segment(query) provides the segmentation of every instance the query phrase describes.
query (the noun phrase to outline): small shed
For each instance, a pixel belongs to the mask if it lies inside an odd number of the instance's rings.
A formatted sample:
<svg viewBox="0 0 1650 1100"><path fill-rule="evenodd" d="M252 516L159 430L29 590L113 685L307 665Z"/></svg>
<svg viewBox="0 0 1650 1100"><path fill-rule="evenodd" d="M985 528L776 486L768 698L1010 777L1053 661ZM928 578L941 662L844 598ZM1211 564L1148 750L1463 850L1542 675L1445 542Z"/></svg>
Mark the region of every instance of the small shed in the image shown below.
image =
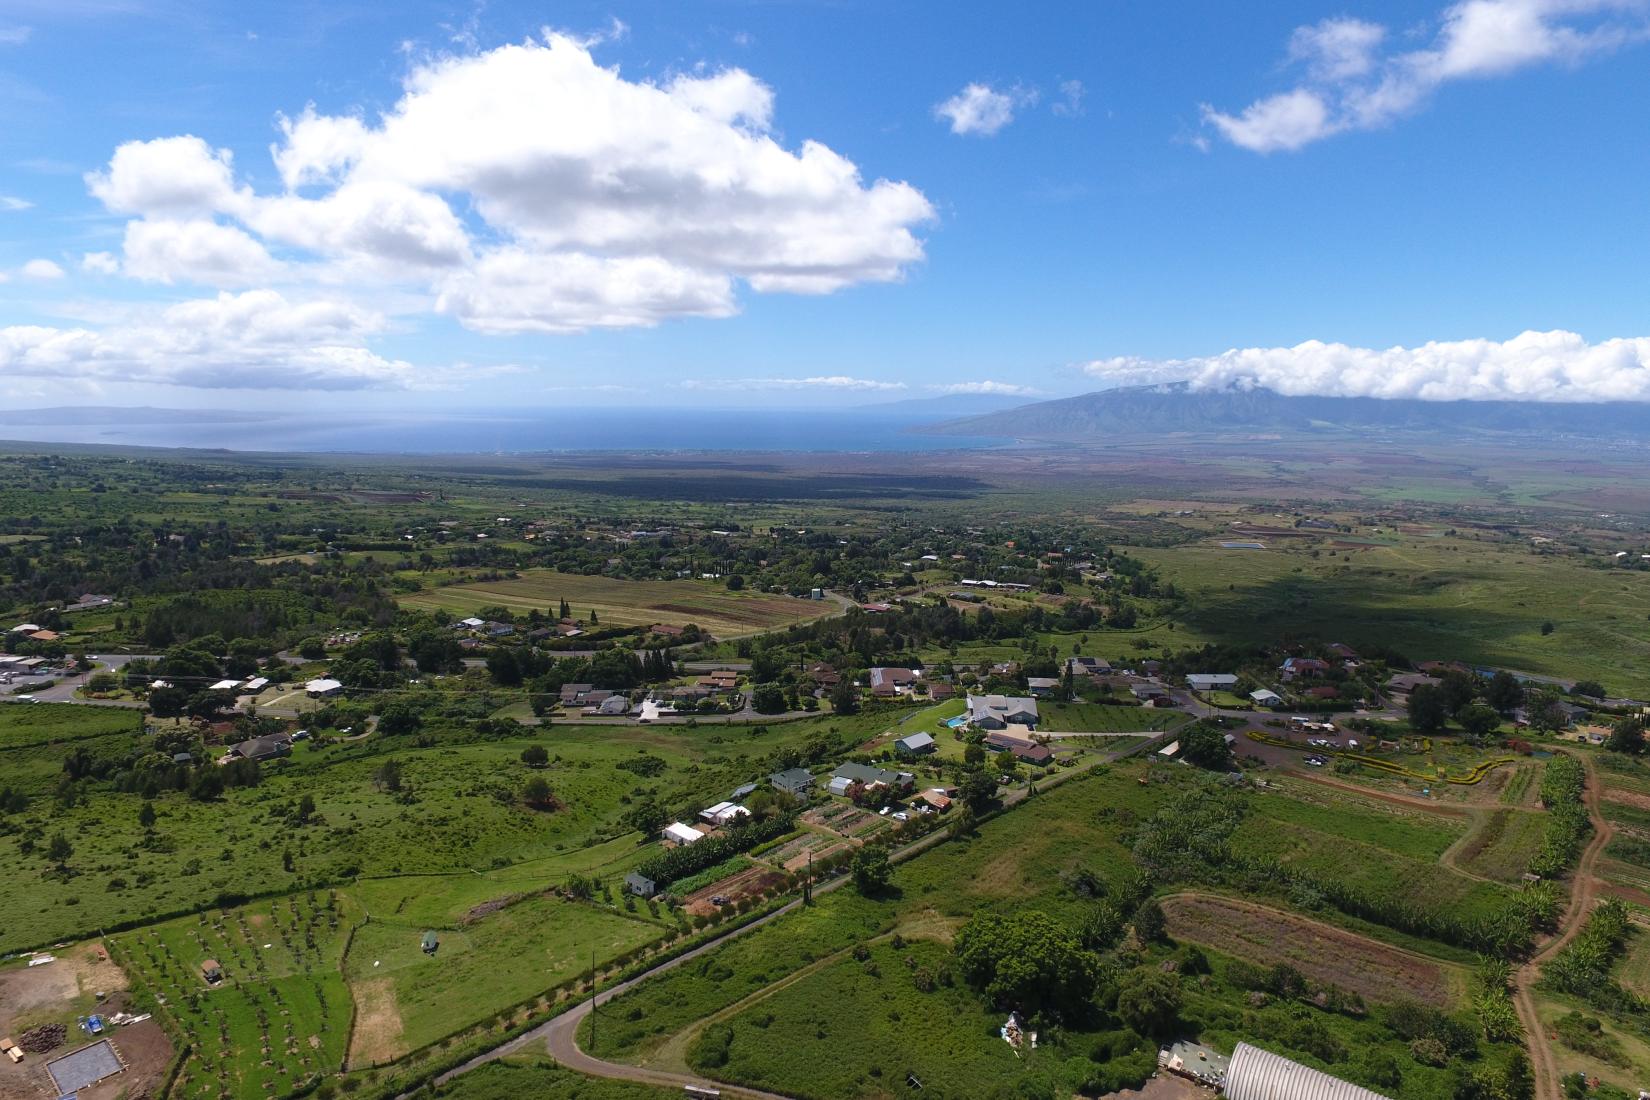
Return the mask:
<svg viewBox="0 0 1650 1100"><path fill-rule="evenodd" d="M210 984L217 984L223 980L223 972L221 966L216 960L208 959L201 964L202 977Z"/></svg>
<svg viewBox="0 0 1650 1100"><path fill-rule="evenodd" d="M894 743L895 751L903 755L914 755L936 752L937 746L934 738L928 732L918 732L898 739Z"/></svg>
<svg viewBox="0 0 1650 1100"><path fill-rule="evenodd" d="M630 872L625 877L624 881L626 889L629 893L646 899L654 897L657 892L657 885L655 881L637 872Z"/></svg>
<svg viewBox="0 0 1650 1100"><path fill-rule="evenodd" d="M424 953L428 955L434 955L438 949L439 945L437 934L434 930L426 930L423 935L421 943L421 947Z"/></svg>

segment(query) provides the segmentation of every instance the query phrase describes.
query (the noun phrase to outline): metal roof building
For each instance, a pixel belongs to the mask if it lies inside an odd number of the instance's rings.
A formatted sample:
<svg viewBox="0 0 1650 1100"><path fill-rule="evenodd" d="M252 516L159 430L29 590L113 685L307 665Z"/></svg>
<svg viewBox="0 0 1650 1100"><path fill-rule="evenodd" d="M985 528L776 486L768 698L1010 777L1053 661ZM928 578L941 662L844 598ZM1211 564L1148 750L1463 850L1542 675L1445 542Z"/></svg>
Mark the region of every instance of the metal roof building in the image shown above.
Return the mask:
<svg viewBox="0 0 1650 1100"><path fill-rule="evenodd" d="M1226 1072L1223 1096L1228 1100L1390 1100L1382 1095L1246 1043L1238 1043Z"/></svg>

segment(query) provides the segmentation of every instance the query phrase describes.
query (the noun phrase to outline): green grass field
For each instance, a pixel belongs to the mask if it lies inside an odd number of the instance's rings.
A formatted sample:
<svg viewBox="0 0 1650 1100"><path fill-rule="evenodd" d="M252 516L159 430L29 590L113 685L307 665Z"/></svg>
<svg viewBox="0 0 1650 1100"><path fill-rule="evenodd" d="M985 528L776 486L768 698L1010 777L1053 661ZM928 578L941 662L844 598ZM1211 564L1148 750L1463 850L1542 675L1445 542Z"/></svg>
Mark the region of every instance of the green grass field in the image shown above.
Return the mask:
<svg viewBox="0 0 1650 1100"><path fill-rule="evenodd" d="M419 920L417 910L376 917L356 930L343 970L360 1003L372 1004L371 1034L365 1034L365 1020L357 1020L356 1048L372 1053L368 1061L387 1060L486 1018L582 973L659 938L667 926L640 907L636 913L542 895L529 897L472 921L437 924ZM421 950L421 937L426 930L437 930L440 946L433 956Z"/></svg>
<svg viewBox="0 0 1650 1100"><path fill-rule="evenodd" d="M683 1090L584 1076L542 1059L517 1057L484 1065L460 1076L442 1087L441 1096L447 1100L576 1100L681 1100Z"/></svg>
<svg viewBox="0 0 1650 1100"><path fill-rule="evenodd" d="M440 587L401 597L402 606L424 610L444 609L466 617L487 606L504 606L521 615L535 609L554 615L561 600L567 601L575 618L587 619L594 610L601 626L648 626L658 622L680 626L692 623L718 637L732 637L772 629L839 612L837 604L748 591L732 592L720 583L700 580L636 581L532 569L514 579Z"/></svg>
<svg viewBox="0 0 1650 1100"><path fill-rule="evenodd" d="M1154 732L1161 731L1186 720L1183 714L1136 706L1090 703L1062 703L1050 701L1039 701L1039 731L1066 733Z"/></svg>
<svg viewBox="0 0 1650 1100"><path fill-rule="evenodd" d="M1536 556L1503 543L1405 538L1398 545L1312 559L1305 550L1239 554L1203 546L1131 547L1128 552L1153 565L1189 597L1184 627L1199 640L1240 643L1259 634L1308 634L1357 646L1387 645L1415 659L1454 659L1573 679L1597 678L1614 692L1643 694L1650 690L1650 582L1644 573L1589 568L1570 558ZM1543 622L1554 623L1552 634L1542 634Z"/></svg>

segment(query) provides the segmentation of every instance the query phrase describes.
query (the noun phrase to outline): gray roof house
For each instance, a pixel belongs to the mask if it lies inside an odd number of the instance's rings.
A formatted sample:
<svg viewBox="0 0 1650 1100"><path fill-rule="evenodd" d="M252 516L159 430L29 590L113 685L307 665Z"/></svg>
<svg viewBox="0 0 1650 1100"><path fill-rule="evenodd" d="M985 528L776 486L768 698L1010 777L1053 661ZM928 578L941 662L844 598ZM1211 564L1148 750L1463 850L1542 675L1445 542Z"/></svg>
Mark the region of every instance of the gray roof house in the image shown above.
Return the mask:
<svg viewBox="0 0 1650 1100"><path fill-rule="evenodd" d="M874 786L879 784L897 789L901 789L913 783L915 778L912 773L887 769L851 762L840 764L834 771L830 785L831 793L842 794L855 783Z"/></svg>
<svg viewBox="0 0 1650 1100"><path fill-rule="evenodd" d="M806 799L814 786L814 778L810 772L802 768L792 768L771 774L768 779L774 787L802 799Z"/></svg>
<svg viewBox="0 0 1650 1100"><path fill-rule="evenodd" d="M1204 691L1230 689L1238 683L1238 676L1231 674L1189 674L1186 681L1193 690Z"/></svg>
<svg viewBox="0 0 1650 1100"><path fill-rule="evenodd" d="M651 898L657 893L657 886L655 881L637 872L630 872L625 877L624 883L627 891L632 894L644 898Z"/></svg>
<svg viewBox="0 0 1650 1100"><path fill-rule="evenodd" d="M1014 697L994 694L978 696L970 694L967 698L967 712L969 723L979 728L992 729L1002 729L1009 725L1022 725L1033 726L1040 720L1036 701L1028 697Z"/></svg>
<svg viewBox="0 0 1650 1100"><path fill-rule="evenodd" d="M1046 697L1053 694L1060 687L1060 679L1051 677L1030 677L1027 681L1028 689L1034 697Z"/></svg>
<svg viewBox="0 0 1650 1100"><path fill-rule="evenodd" d="M250 739L233 745L229 750L229 756L256 761L291 754L291 743L287 738L276 735L267 735Z"/></svg>
<svg viewBox="0 0 1650 1100"><path fill-rule="evenodd" d="M928 732L918 732L898 739L894 743L893 747L899 754L913 755L931 753L937 750L935 739Z"/></svg>

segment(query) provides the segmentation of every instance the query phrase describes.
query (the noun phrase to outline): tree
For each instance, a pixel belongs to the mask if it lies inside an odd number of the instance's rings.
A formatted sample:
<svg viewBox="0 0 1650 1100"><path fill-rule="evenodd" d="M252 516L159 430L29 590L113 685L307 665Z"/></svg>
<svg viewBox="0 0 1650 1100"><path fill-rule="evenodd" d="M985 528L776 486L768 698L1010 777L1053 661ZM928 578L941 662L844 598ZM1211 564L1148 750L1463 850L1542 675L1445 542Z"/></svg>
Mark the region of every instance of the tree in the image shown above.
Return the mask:
<svg viewBox="0 0 1650 1100"><path fill-rule="evenodd" d="M399 736L417 732L423 725L423 715L418 705L410 700L400 699L386 704L381 711L376 731L387 736Z"/></svg>
<svg viewBox="0 0 1650 1100"><path fill-rule="evenodd" d="M316 803L312 795L305 793L300 800L297 812L297 820L299 824L308 824L315 818L317 809Z"/></svg>
<svg viewBox="0 0 1650 1100"><path fill-rule="evenodd" d="M1607 693L1602 684L1595 680L1583 680L1575 683L1570 689L1570 695L1575 696L1583 696L1598 699L1606 698Z"/></svg>
<svg viewBox="0 0 1650 1100"><path fill-rule="evenodd" d="M858 713L860 709L860 700L858 690L851 679L845 676L831 689L830 699L833 710L836 714L846 716Z"/></svg>
<svg viewBox="0 0 1650 1100"><path fill-rule="evenodd" d="M403 775L401 762L393 758L389 758L373 774L373 783L379 790L393 793L401 791L403 784Z"/></svg>
<svg viewBox="0 0 1650 1100"><path fill-rule="evenodd" d="M174 686L151 690L148 697L149 708L154 717L170 718L183 716L188 706L190 696L186 689Z"/></svg>
<svg viewBox="0 0 1650 1100"><path fill-rule="evenodd" d="M1500 726L1501 718L1500 714L1490 706L1473 703L1463 707L1456 713L1456 719L1470 737L1481 740L1492 733Z"/></svg>
<svg viewBox="0 0 1650 1100"><path fill-rule="evenodd" d="M988 774L979 770L971 770L964 775L958 785L960 795L966 807L977 816L989 808L996 796L996 784Z"/></svg>
<svg viewBox="0 0 1650 1100"><path fill-rule="evenodd" d="M1153 1037L1165 1034L1175 1025L1182 1005L1182 992L1178 976L1153 967L1138 967L1125 975L1120 985L1117 1006L1118 1016L1133 1030L1142 1036Z"/></svg>
<svg viewBox="0 0 1650 1100"><path fill-rule="evenodd" d="M852 861L851 871L856 889L864 896L873 896L882 892L888 885L891 879L891 866L887 852L879 846L864 846L857 851Z"/></svg>
<svg viewBox="0 0 1650 1100"><path fill-rule="evenodd" d="M668 811L652 796L647 796L634 803L624 816L624 823L630 828L642 832L644 841L655 839L669 819Z"/></svg>
<svg viewBox="0 0 1650 1100"><path fill-rule="evenodd" d="M1496 673L1490 680L1484 692L1486 702L1501 714L1508 714L1523 704L1525 693L1522 685L1515 676L1504 670Z"/></svg>
<svg viewBox="0 0 1650 1100"><path fill-rule="evenodd" d="M51 837L47 851L48 858L61 870L67 870L67 862L73 854L74 849L72 844L64 833L60 832Z"/></svg>
<svg viewBox="0 0 1650 1100"><path fill-rule="evenodd" d="M521 762L532 768L542 768L548 765L549 755L546 749L540 745L531 745L524 749L520 755Z"/></svg>
<svg viewBox="0 0 1650 1100"><path fill-rule="evenodd" d="M569 620L571 616L570 606L566 598L559 600L558 615L558 620Z"/></svg>
<svg viewBox="0 0 1650 1100"><path fill-rule="evenodd" d="M537 809L546 809L554 805L554 799L551 789L547 781L541 776L534 776L528 780L523 789L523 800L530 807Z"/></svg>
<svg viewBox="0 0 1650 1100"><path fill-rule="evenodd" d="M759 713L768 714L777 714L785 711L785 694L783 688L778 683L764 683L756 687L751 695L751 707Z"/></svg>
<svg viewBox="0 0 1650 1100"><path fill-rule="evenodd" d="M1223 731L1212 725L1198 723L1182 737L1184 758L1195 766L1211 770L1224 771L1230 768L1232 754Z"/></svg>
<svg viewBox="0 0 1650 1100"><path fill-rule="evenodd" d="M1446 724L1448 712L1444 695L1440 688L1431 684L1422 684L1415 687L1408 698L1407 709L1411 727L1419 733L1430 734L1440 731Z"/></svg>
<svg viewBox="0 0 1650 1100"><path fill-rule="evenodd" d="M739 574L732 574L727 577L725 582L726 588L730 591L737 592L742 590L745 586L745 578Z"/></svg>
<svg viewBox="0 0 1650 1100"><path fill-rule="evenodd" d="M1626 717L1617 722L1613 727L1606 744L1606 748L1611 751L1631 755L1640 755L1646 751L1646 726L1644 720L1638 717Z"/></svg>
<svg viewBox="0 0 1650 1100"><path fill-rule="evenodd" d="M141 805L138 816L138 822L141 828L147 832L152 831L157 821L157 815L153 803L146 799Z"/></svg>
<svg viewBox="0 0 1650 1100"><path fill-rule="evenodd" d="M1099 958L1081 946L1074 931L1037 910L1023 910L1010 915L983 913L972 917L957 934L955 953L963 978L998 1008L1057 1014L1082 1011L1095 989L1099 973Z"/></svg>
<svg viewBox="0 0 1650 1100"><path fill-rule="evenodd" d="M1162 939L1166 933L1166 920L1160 904L1155 898L1147 898L1137 909L1131 921L1137 936L1143 943L1151 943Z"/></svg>

